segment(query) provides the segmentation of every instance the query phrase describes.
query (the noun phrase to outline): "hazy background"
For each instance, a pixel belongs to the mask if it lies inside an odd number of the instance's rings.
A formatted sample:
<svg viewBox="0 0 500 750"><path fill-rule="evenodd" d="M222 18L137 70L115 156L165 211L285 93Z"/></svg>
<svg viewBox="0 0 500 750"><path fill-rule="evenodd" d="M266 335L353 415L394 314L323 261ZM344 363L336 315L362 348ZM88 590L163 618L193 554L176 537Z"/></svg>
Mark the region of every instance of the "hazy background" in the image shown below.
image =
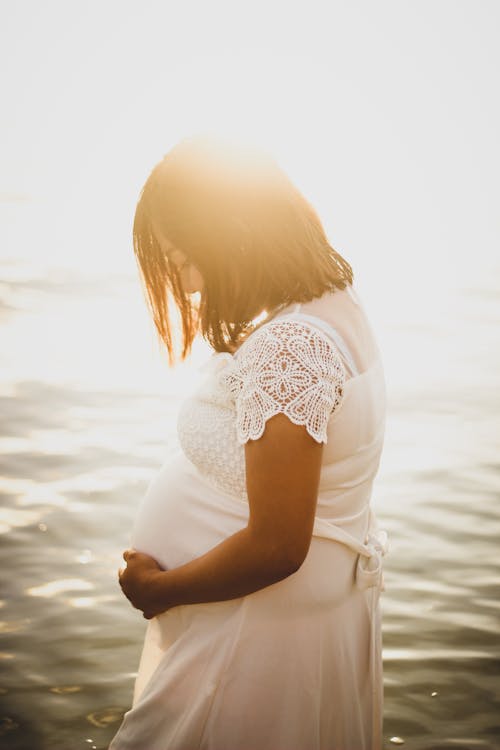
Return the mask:
<svg viewBox="0 0 500 750"><path fill-rule="evenodd" d="M131 223L139 190L154 165L180 137L207 129L253 140L270 150L320 212L333 245L353 264L355 279L379 338L390 396L386 444L373 502L392 539L383 603L386 692L385 746L393 747L398 737L410 748L500 748L499 541L499 441L500 199L499 2L484 0L317 2L98 2L94 1L0 2L1 111L0 134L0 394L1 550L0 667L0 747L13 748L105 748L129 703L145 624L117 590L116 576L140 496L175 442L175 411L208 350L200 344L191 364L170 373L147 314L131 246Z"/></svg>

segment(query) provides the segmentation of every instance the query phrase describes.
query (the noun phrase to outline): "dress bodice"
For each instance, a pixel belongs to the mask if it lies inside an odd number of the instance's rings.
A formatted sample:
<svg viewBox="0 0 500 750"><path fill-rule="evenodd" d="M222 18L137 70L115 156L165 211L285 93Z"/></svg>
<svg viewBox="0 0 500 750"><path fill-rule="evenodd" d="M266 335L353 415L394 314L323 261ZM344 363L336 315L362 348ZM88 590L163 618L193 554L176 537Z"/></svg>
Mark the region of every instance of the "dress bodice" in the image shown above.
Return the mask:
<svg viewBox="0 0 500 750"><path fill-rule="evenodd" d="M284 413L294 424L303 425L314 440L325 444L321 489L332 490L336 481L347 482L357 471L355 459L360 451L369 452L374 474L378 465L377 453L382 446L385 388L378 358L364 373L358 373L353 357L339 333L322 317L305 312L300 305L293 305L252 333L234 355L227 353L215 353L202 371L202 381L196 391L185 401L179 413L178 432L181 449L212 485L243 500L246 496L244 444L250 439L258 439L263 433L267 420L279 413ZM328 467L338 463L338 474L335 479Z"/></svg>

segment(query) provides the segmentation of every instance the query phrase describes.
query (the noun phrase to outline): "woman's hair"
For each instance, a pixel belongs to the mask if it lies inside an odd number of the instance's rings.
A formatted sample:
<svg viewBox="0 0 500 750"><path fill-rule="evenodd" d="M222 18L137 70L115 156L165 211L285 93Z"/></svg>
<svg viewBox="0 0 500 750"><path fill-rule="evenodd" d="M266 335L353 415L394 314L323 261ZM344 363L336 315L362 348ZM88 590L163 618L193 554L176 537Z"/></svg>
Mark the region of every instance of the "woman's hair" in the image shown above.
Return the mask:
<svg viewBox="0 0 500 750"><path fill-rule="evenodd" d="M252 321L262 313L292 302L306 302L330 290L352 284L353 274L350 264L331 247L315 211L271 157L259 150L230 145L213 138L197 136L183 140L171 150L153 170L142 189L136 210L133 229L134 249L147 293L147 298L158 334L168 351L170 364L174 361L174 343L168 302L173 298L181 316L183 341L180 359L186 357L199 330L217 352L232 351L252 327ZM183 290L178 271L165 249L168 245L181 251L200 272L204 283L199 299Z"/></svg>

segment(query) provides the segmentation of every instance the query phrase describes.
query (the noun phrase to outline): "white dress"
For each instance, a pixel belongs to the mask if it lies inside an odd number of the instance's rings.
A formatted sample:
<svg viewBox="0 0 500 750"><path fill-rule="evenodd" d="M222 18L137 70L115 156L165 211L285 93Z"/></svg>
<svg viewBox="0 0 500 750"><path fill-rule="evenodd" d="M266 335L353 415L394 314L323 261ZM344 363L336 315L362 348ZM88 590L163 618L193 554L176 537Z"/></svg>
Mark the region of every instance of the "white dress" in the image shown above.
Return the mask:
<svg viewBox="0 0 500 750"><path fill-rule="evenodd" d="M246 525L249 513L245 482L244 442L262 436L267 419L281 411L324 446L316 516L310 550L301 568L288 578L244 597L220 602L178 606L149 621L131 707L108 750L377 750L381 748L383 694L379 594L383 589L382 558L386 550L386 534L379 529L370 506L373 482L379 466L385 427L386 389L380 354L357 292L351 286L300 305L291 305L251 334L235 354L213 354L199 388L181 407L177 426L181 450L168 461L150 483L139 509L131 545L153 556L164 568L175 568L204 553Z"/></svg>

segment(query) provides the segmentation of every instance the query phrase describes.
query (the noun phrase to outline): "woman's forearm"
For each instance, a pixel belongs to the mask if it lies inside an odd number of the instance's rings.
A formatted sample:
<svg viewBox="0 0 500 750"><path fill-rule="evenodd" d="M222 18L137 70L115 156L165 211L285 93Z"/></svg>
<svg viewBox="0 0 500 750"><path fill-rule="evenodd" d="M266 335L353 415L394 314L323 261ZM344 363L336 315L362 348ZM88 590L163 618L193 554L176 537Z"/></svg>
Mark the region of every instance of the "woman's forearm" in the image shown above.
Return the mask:
<svg viewBox="0 0 500 750"><path fill-rule="evenodd" d="M270 543L264 543L247 527L226 539L203 555L179 567L159 572L155 582L159 605L168 608L183 604L203 603L226 600L241 597L284 579L301 567L293 558L286 555Z"/></svg>

